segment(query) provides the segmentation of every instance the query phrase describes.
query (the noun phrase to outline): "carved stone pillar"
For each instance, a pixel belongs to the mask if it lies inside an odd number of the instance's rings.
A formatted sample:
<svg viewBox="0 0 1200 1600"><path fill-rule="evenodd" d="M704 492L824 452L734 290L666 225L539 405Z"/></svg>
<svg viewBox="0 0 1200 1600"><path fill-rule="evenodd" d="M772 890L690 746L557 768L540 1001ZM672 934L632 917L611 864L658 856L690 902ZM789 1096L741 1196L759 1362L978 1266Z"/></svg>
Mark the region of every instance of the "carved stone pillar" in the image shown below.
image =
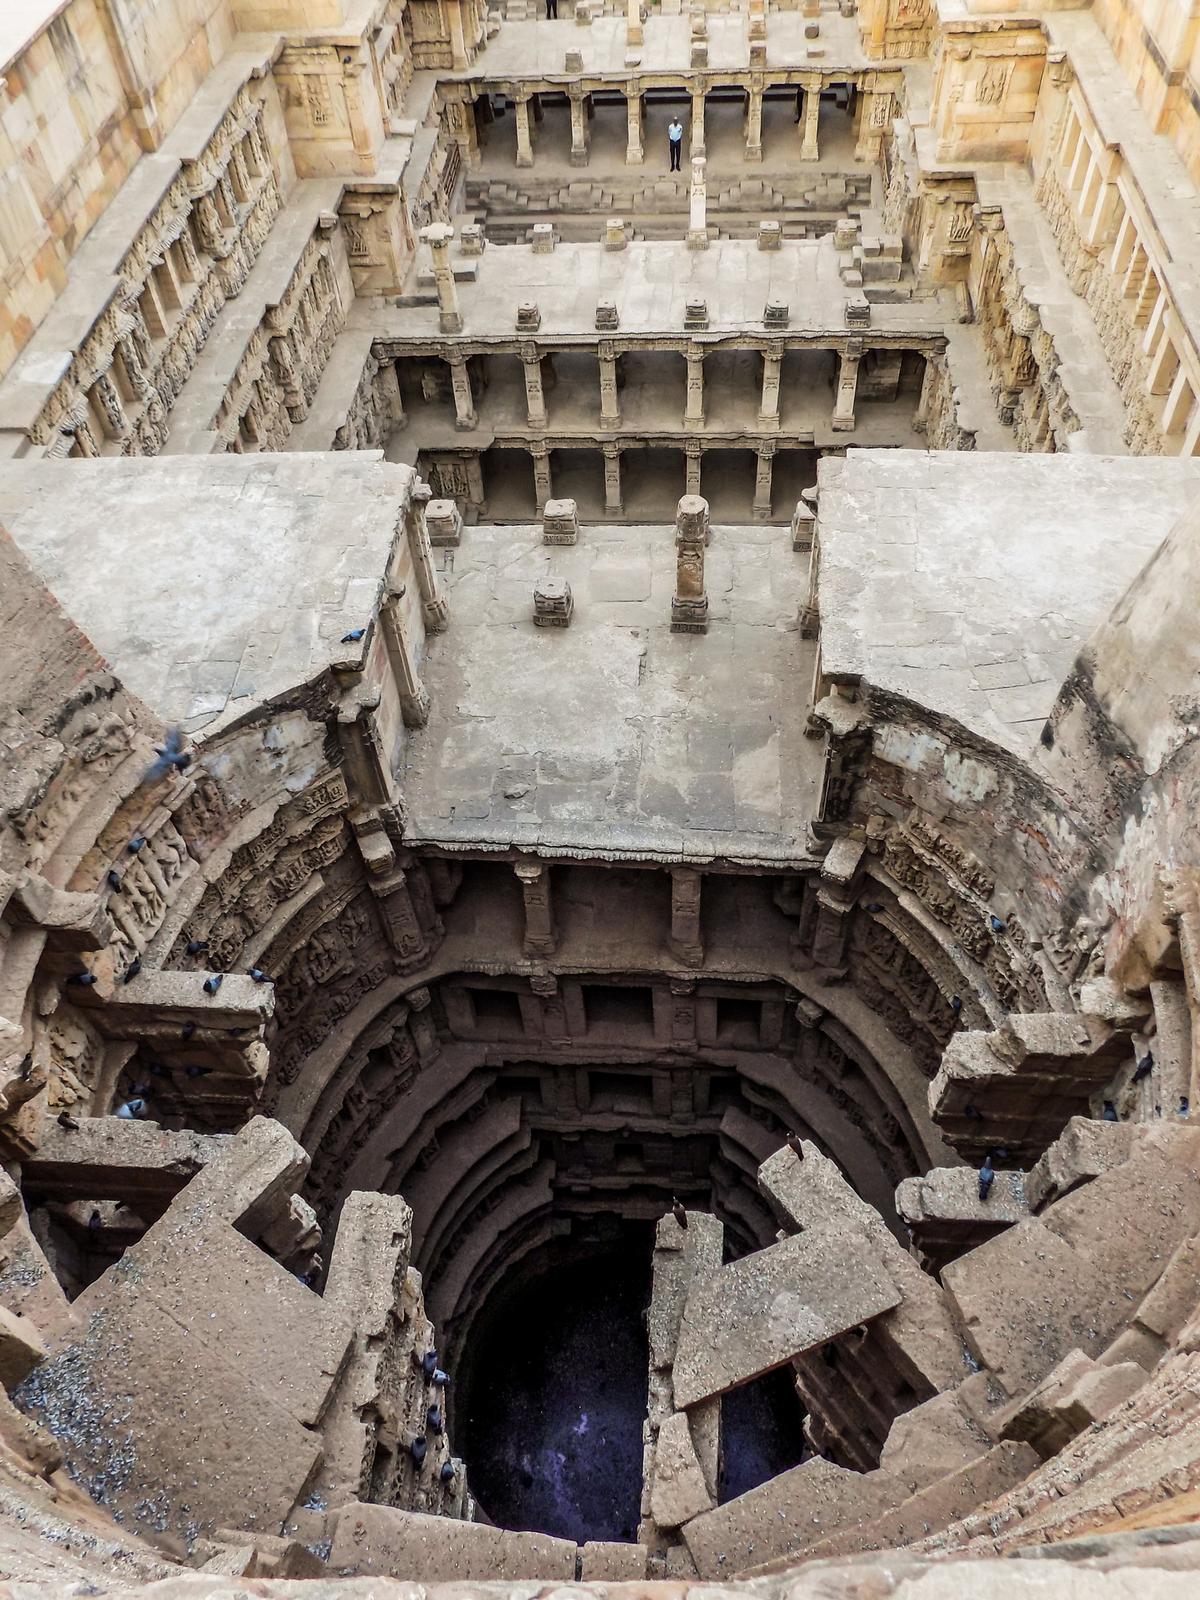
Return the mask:
<svg viewBox="0 0 1200 1600"><path fill-rule="evenodd" d="M405 511L405 533L420 592L424 622L427 632L443 632L448 622L448 606L439 589L424 512L425 506L432 497L429 485L419 480L414 486L412 497Z"/></svg>
<svg viewBox="0 0 1200 1600"><path fill-rule="evenodd" d="M428 988L423 987L410 991L406 998L410 1008L409 1019L409 1028L422 1065L428 1065L438 1057L441 1048L432 1011L431 994Z"/></svg>
<svg viewBox="0 0 1200 1600"><path fill-rule="evenodd" d="M686 241L689 249L707 249L709 244L706 220L706 159L698 155L692 159L692 170L689 197L689 227Z"/></svg>
<svg viewBox="0 0 1200 1600"><path fill-rule="evenodd" d="M673 867L670 872L671 882L671 930L669 944L672 953L683 965L697 968L703 964L704 950L701 929L701 906L702 876L700 872L688 867Z"/></svg>
<svg viewBox="0 0 1200 1600"><path fill-rule="evenodd" d="M513 868L521 885L525 914L524 954L530 957L547 957L553 954L557 944L550 890L550 868L546 863L535 861L518 861Z"/></svg>
<svg viewBox="0 0 1200 1600"><path fill-rule="evenodd" d="M772 440L759 445L757 453L755 488L752 509L754 519L764 521L770 519L772 508L772 493L773 459L776 447Z"/></svg>
<svg viewBox="0 0 1200 1600"><path fill-rule="evenodd" d="M644 35L641 8L641 0L628 0L627 7L627 46L641 46L644 41Z"/></svg>
<svg viewBox="0 0 1200 1600"><path fill-rule="evenodd" d="M517 167L533 167L534 161L530 125L530 96L524 95L518 97L514 104L516 131L516 158L515 163Z"/></svg>
<svg viewBox="0 0 1200 1600"><path fill-rule="evenodd" d="M818 132L821 80L819 76L812 76L804 80L804 111L800 157L801 161L815 161L819 160Z"/></svg>
<svg viewBox="0 0 1200 1600"><path fill-rule="evenodd" d="M697 497L701 494L702 448L699 444L685 446L685 493L689 496Z"/></svg>
<svg viewBox="0 0 1200 1600"><path fill-rule="evenodd" d="M536 504L539 515L543 512L547 501L553 497L549 450L544 446L530 448L533 468Z"/></svg>
<svg viewBox="0 0 1200 1600"><path fill-rule="evenodd" d="M763 158L762 133L763 86L761 80L756 79L751 82L748 92L745 132L745 160L752 162L761 162Z"/></svg>
<svg viewBox="0 0 1200 1600"><path fill-rule="evenodd" d="M849 341L839 353L839 369L832 422L833 431L851 431L855 426L855 406L858 371L863 349L861 341Z"/></svg>
<svg viewBox="0 0 1200 1600"><path fill-rule="evenodd" d="M92 386L92 393L103 414L106 431L111 439L125 439L130 431L130 423L119 393L108 371L97 375Z"/></svg>
<svg viewBox="0 0 1200 1600"><path fill-rule="evenodd" d="M406 972L426 964L431 954L430 940L419 919L410 886L408 871L398 867L393 870L369 881L378 904L382 919L397 958L397 971Z"/></svg>
<svg viewBox="0 0 1200 1600"><path fill-rule="evenodd" d="M687 367L684 427L690 430L702 428L705 420L703 366L705 352L700 346L689 345L686 355Z"/></svg>
<svg viewBox="0 0 1200 1600"><path fill-rule="evenodd" d="M763 378L758 423L761 428L776 431L780 428L779 401L782 360L784 352L782 344L772 343L763 348Z"/></svg>
<svg viewBox="0 0 1200 1600"><path fill-rule="evenodd" d="M588 162L588 138L586 101L582 93L571 93L570 98L571 142L570 164L574 166L586 166Z"/></svg>
<svg viewBox="0 0 1200 1600"><path fill-rule="evenodd" d="M598 350L599 376L600 380L601 426L607 428L614 428L620 425L621 417L620 412L616 353L611 341L600 341Z"/></svg>
<svg viewBox="0 0 1200 1600"><path fill-rule="evenodd" d="M428 723L429 697L417 674L414 656L404 627L401 590L393 590L388 593L380 608L381 625L389 660L397 686L405 726L411 728L423 727Z"/></svg>
<svg viewBox="0 0 1200 1600"><path fill-rule="evenodd" d="M627 86L627 146L625 160L627 165L641 165L644 159L642 102L639 81L631 78ZM630 0L631 5L637 4L637 0Z"/></svg>
<svg viewBox="0 0 1200 1600"><path fill-rule="evenodd" d="M469 372L465 356L452 355L447 358L450 364L452 387L456 414L455 427L461 431L471 431L477 426L477 417L474 406Z"/></svg>
<svg viewBox="0 0 1200 1600"><path fill-rule="evenodd" d="M463 322L457 303L457 296L449 250L455 232L449 224L435 223L420 230L418 237L430 247L439 308L439 329L444 335L462 332Z"/></svg>
<svg viewBox="0 0 1200 1600"><path fill-rule="evenodd" d="M846 953L854 907L855 884L865 852L861 841L842 838L834 842L823 863L817 887L815 925L813 929L812 956L817 966L834 975L846 970Z"/></svg>
<svg viewBox="0 0 1200 1600"><path fill-rule="evenodd" d="M702 77L694 81L692 89L692 112L690 154L693 158L706 156L705 135L705 115L706 83Z"/></svg>
<svg viewBox="0 0 1200 1600"><path fill-rule="evenodd" d="M536 346L528 342L520 347L520 356L523 366L527 405L527 422L530 427L544 428L548 423L543 383L541 359Z"/></svg>
<svg viewBox="0 0 1200 1600"><path fill-rule="evenodd" d="M880 158L883 141L888 131L891 119L891 91L870 91L859 96L859 114L856 145L854 155L855 161L872 162Z"/></svg>
<svg viewBox="0 0 1200 1600"><path fill-rule="evenodd" d="M704 553L707 540L709 519L707 502L702 497L686 495L679 500L676 523L677 577L671 612L671 632L706 632L708 605L704 582Z"/></svg>
<svg viewBox="0 0 1200 1600"><path fill-rule="evenodd" d="M614 443L605 443L603 447L604 470L605 506L606 514L613 516L623 515L620 462L620 446Z"/></svg>

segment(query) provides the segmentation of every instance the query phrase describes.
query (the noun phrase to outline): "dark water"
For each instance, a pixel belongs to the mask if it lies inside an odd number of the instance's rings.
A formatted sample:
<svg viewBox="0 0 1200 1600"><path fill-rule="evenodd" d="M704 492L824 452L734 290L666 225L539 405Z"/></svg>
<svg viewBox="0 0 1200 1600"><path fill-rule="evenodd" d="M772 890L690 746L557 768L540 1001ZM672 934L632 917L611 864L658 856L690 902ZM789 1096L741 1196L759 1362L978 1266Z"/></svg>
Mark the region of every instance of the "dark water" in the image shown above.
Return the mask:
<svg viewBox="0 0 1200 1600"><path fill-rule="evenodd" d="M632 1229L620 1248L563 1264L525 1282L488 1308L474 1329L454 1416L454 1446L466 1459L470 1483L485 1515L499 1526L540 1531L574 1540L633 1540L638 1524L647 1379L645 1309L649 1300L651 1235ZM801 1409L786 1370L760 1379L723 1398L722 1503L801 1460Z"/></svg>

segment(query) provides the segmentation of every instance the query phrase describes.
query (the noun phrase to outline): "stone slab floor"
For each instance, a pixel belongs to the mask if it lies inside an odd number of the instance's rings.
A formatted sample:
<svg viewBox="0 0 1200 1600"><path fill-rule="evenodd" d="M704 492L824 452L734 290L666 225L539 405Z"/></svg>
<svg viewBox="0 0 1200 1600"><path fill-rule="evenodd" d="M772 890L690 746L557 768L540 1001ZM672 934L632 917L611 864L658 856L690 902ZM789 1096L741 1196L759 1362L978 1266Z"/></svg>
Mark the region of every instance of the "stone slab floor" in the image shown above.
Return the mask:
<svg viewBox="0 0 1200 1600"><path fill-rule="evenodd" d="M788 532L776 527L714 527L706 568L711 621L707 635L672 635L668 625L675 574L674 528L668 525L587 527L576 547L546 548L537 525L465 529L460 548L440 553L452 614L450 631L431 640L422 672L433 703L428 727L411 737L402 782L411 808L407 833L415 841L589 850L626 856L787 863L805 858L805 832L819 781L819 750L804 734L815 647L800 638L796 621L806 584L808 559L791 551ZM571 582L576 611L569 629L538 629L531 620L533 582L548 572Z"/></svg>

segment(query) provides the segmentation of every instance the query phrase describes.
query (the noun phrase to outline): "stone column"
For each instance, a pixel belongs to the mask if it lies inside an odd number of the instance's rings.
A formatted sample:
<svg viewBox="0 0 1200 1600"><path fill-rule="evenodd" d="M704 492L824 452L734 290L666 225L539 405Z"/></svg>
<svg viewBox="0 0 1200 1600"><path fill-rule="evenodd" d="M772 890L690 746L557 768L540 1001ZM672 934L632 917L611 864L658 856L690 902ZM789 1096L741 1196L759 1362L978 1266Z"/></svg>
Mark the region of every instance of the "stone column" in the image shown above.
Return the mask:
<svg viewBox="0 0 1200 1600"><path fill-rule="evenodd" d="M698 967L704 963L704 949L701 932L701 906L702 876L699 871L686 867L673 867L671 871L671 927L669 947L673 955L685 966Z"/></svg>
<svg viewBox="0 0 1200 1600"><path fill-rule="evenodd" d="M628 165L641 165L644 158L642 104L640 85L637 79L630 79L626 89L627 103L627 146L625 160Z"/></svg>
<svg viewBox="0 0 1200 1600"><path fill-rule="evenodd" d="M406 727L414 728L424 727L428 721L429 697L417 674L415 662L403 623L401 590L395 589L388 592L380 609L380 614L386 649L398 690L403 720Z"/></svg>
<svg viewBox="0 0 1200 1600"><path fill-rule="evenodd" d="M627 11L627 46L641 46L644 41L644 35L641 10L641 0L628 0Z"/></svg>
<svg viewBox="0 0 1200 1600"><path fill-rule="evenodd" d="M451 354L447 359L450 365L452 385L456 414L455 427L460 431L468 431L477 427L477 417L474 407L469 373L465 356Z"/></svg>
<svg viewBox="0 0 1200 1600"><path fill-rule="evenodd" d="M448 606L439 589L425 517L425 507L432 497L430 486L419 479L414 485L411 499L405 511L405 533L419 588L425 625L427 632L441 632L446 628L448 620Z"/></svg>
<svg viewBox="0 0 1200 1600"><path fill-rule="evenodd" d="M527 343L520 346L520 355L523 365L527 405L527 422L530 427L544 428L547 423L547 417L540 355L535 345Z"/></svg>
<svg viewBox="0 0 1200 1600"><path fill-rule="evenodd" d="M684 427L688 429L699 429L705 422L703 372L704 350L697 346L689 345L686 356L687 367Z"/></svg>
<svg viewBox="0 0 1200 1600"><path fill-rule="evenodd" d="M870 91L860 96L860 108L854 157L855 161L870 162L880 159L882 145L890 120L892 97L890 91Z"/></svg>
<svg viewBox="0 0 1200 1600"><path fill-rule="evenodd" d="M617 357L612 342L600 341L598 348L598 358L600 381L601 425L605 428L618 428L621 419L617 375Z"/></svg>
<svg viewBox="0 0 1200 1600"><path fill-rule="evenodd" d="M840 362L832 421L833 431L851 431L855 426L855 402L858 371L863 349L861 341L852 340L839 353Z"/></svg>
<svg viewBox="0 0 1200 1600"><path fill-rule="evenodd" d="M532 167L534 163L530 126L530 116L529 95L523 95L518 97L514 104L516 131L516 158L515 163L517 167Z"/></svg>
<svg viewBox="0 0 1200 1600"><path fill-rule="evenodd" d="M430 247L439 307L439 328L443 335L462 332L463 320L457 304L457 296L449 250L455 232L449 224L435 223L420 230L418 237Z"/></svg>
<svg viewBox="0 0 1200 1600"><path fill-rule="evenodd" d="M571 141L570 164L574 166L586 166L588 162L588 144L587 111L585 99L582 94L571 93L570 99Z"/></svg>
<svg viewBox="0 0 1200 1600"><path fill-rule="evenodd" d="M604 468L605 514L618 516L623 515L623 509L620 466L620 446L615 443L604 443L603 448Z"/></svg>
<svg viewBox="0 0 1200 1600"><path fill-rule="evenodd" d="M554 926L550 888L550 869L546 863L534 861L518 861L513 868L522 888L525 915L524 954L530 957L547 957L553 954L557 943Z"/></svg>
<svg viewBox="0 0 1200 1600"><path fill-rule="evenodd" d="M763 347L763 378L758 423L761 428L777 431L780 426L779 403L782 359L784 353L782 344L772 344Z"/></svg>
<svg viewBox="0 0 1200 1600"><path fill-rule="evenodd" d="M702 77L694 82L692 90L692 115L690 153L692 157L705 156L706 152L705 139L705 108L706 86L705 81Z"/></svg>
<svg viewBox="0 0 1200 1600"><path fill-rule="evenodd" d="M763 98L763 88L761 82L754 80L748 90L744 159L751 162L761 162L763 158L761 135Z"/></svg>
<svg viewBox="0 0 1200 1600"><path fill-rule="evenodd" d="M803 161L815 161L819 159L818 141L818 121L819 117L821 80L819 76L807 77L803 86L805 91L800 158Z"/></svg>
<svg viewBox="0 0 1200 1600"><path fill-rule="evenodd" d="M676 524L677 572L676 587L672 602L670 627L672 632L704 633L707 629L708 603L704 583L704 555L708 532L708 504L701 496L684 495L678 503Z"/></svg>
<svg viewBox="0 0 1200 1600"><path fill-rule="evenodd" d="M692 158L692 170L690 190L689 226L687 237L688 249L706 249L709 243L706 222L706 159L701 155Z"/></svg>
<svg viewBox="0 0 1200 1600"><path fill-rule="evenodd" d="M688 444L685 449L686 463L685 493L689 496L699 497L701 488L702 448L699 444Z"/></svg>
<svg viewBox="0 0 1200 1600"><path fill-rule="evenodd" d="M130 431L130 423L118 390L111 377L110 372L106 371L97 374L92 387L92 392L104 416L106 433L114 440L126 438Z"/></svg>
<svg viewBox="0 0 1200 1600"><path fill-rule="evenodd" d="M758 446L755 487L752 509L754 519L760 521L769 520L772 509L772 491L773 459L776 447L772 440Z"/></svg>
<svg viewBox="0 0 1200 1600"><path fill-rule="evenodd" d="M537 510L540 515L544 510L546 502L553 497L549 452L545 446L536 446L531 448Z"/></svg>

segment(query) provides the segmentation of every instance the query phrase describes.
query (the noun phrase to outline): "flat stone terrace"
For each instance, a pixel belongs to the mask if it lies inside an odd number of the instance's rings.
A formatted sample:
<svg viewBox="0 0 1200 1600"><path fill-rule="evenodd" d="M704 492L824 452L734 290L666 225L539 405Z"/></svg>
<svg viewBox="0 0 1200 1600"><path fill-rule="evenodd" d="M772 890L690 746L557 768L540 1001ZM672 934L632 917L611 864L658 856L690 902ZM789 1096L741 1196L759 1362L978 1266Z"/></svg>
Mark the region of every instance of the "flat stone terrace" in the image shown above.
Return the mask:
<svg viewBox="0 0 1200 1600"><path fill-rule="evenodd" d="M430 640L422 672L432 703L429 725L409 737L404 783L412 841L466 849L518 847L550 855L778 864L807 859L805 835L820 779L820 750L803 732L813 672L813 646L800 638L796 623L809 565L781 528L715 526L705 565L711 618L707 635L669 632L675 565L674 526L586 527L575 547L546 548L537 525L466 528L460 548L442 553L451 617L450 631ZM576 607L569 629L537 628L532 621L533 583L547 572L570 581Z"/></svg>
<svg viewBox="0 0 1200 1600"><path fill-rule="evenodd" d="M707 14L708 66L700 70L691 68L690 15L648 16L644 24L644 44L628 50L626 17L601 16L585 27L568 20L507 21L470 68L461 73L443 72L442 77L493 82L549 78L574 79L565 70L565 51L580 50L585 78L603 74L624 80L634 70L641 81L683 77L696 70L707 75L750 71L748 16ZM809 42L804 35L805 18L799 11L770 13L767 20L767 59L769 69L801 72L860 71L869 65L861 50L856 17L843 17L835 10L823 9L819 18L821 37ZM627 61L627 56L638 58L636 66Z"/></svg>
<svg viewBox="0 0 1200 1600"><path fill-rule="evenodd" d="M843 461L825 458L819 466L821 669L832 677L860 678L878 689L898 694L1024 758L1032 749L1077 653L1176 522L1200 496L1200 462L1169 458L851 450Z"/></svg>
<svg viewBox="0 0 1200 1600"><path fill-rule="evenodd" d="M128 688L167 722L208 734L348 657L341 636L368 623L378 599L410 471L363 452L352 455L226 455L214 458L121 458L83 463L32 461L0 464L0 520L69 614L105 656Z"/></svg>
<svg viewBox="0 0 1200 1600"><path fill-rule="evenodd" d="M946 324L953 316L952 297L942 293L908 301L873 304L870 329L846 329L843 309L851 293L838 276L840 257L830 238L785 242L777 251L761 251L749 241L716 240L706 250L688 251L678 241L636 242L611 253L598 244L561 244L551 253L535 254L530 244L490 246L478 260L455 261L478 268L473 281L458 282L458 300L464 326L458 341L515 339L517 307L524 300L536 301L542 317L537 340L557 335L618 338L640 335L677 342L690 336L683 326L687 301L700 298L707 303L709 327L694 335L700 342L719 334L751 333L759 337L793 340L800 336L859 337L869 346L874 334L943 339ZM370 330L379 340L453 344L438 332L438 312L431 289L420 297L430 303L384 307L365 301L352 308L347 326ZM599 335L594 325L597 300L613 299L621 323L616 333ZM779 330L764 328L763 310L770 299L784 300L790 307L790 326ZM427 251L422 247L412 282L427 264Z"/></svg>

